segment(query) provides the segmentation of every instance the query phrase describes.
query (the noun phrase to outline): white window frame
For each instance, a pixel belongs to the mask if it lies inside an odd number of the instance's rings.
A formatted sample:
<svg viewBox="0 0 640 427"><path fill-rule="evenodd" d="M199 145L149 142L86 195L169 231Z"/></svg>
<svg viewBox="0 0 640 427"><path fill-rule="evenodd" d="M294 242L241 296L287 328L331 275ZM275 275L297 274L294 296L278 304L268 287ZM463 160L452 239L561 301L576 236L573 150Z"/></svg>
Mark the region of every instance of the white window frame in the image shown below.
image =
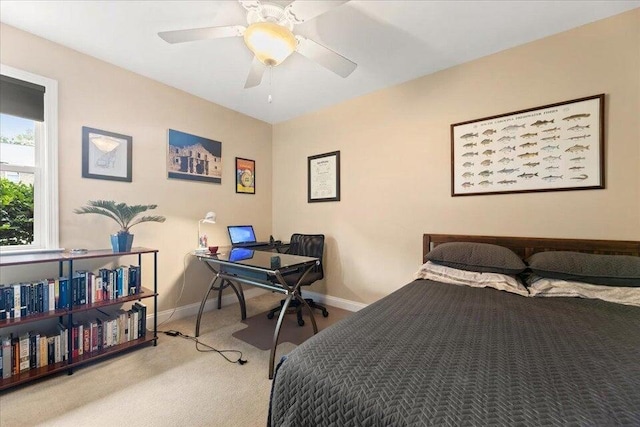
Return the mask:
<svg viewBox="0 0 640 427"><path fill-rule="evenodd" d="M25 81L40 85L45 87L44 100L44 122L36 124L35 135L36 144L35 161L35 168L8 166L6 170L24 169L24 173L34 171L34 241L31 245L0 246L0 254L35 252L59 251L59 216L58 193L58 84L55 80L2 64L0 64L0 74Z"/></svg>

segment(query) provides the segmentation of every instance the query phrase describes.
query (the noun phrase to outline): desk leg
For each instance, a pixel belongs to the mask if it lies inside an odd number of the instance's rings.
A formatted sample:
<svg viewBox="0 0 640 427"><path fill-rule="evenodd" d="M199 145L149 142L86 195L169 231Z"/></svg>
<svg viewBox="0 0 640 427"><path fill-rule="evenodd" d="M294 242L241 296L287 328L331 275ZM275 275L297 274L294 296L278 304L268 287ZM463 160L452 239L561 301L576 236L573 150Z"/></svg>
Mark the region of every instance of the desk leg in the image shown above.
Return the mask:
<svg viewBox="0 0 640 427"><path fill-rule="evenodd" d="M239 301L241 312L241 319L244 320L246 319L246 304L242 287L240 282L236 282L237 288L231 281L227 280L223 280L223 284L226 282L228 285L220 288L222 289L227 286L230 286L234 291ZM217 303L220 304L220 298ZM220 292L221 294L221 289Z"/></svg>
<svg viewBox="0 0 640 427"><path fill-rule="evenodd" d="M275 354L282 322L287 309L294 295L290 293L287 296L284 303L279 315L274 334L269 363L269 379L273 379L274 369L274 364Z"/></svg>
<svg viewBox="0 0 640 427"><path fill-rule="evenodd" d="M215 287L215 283L218 279L217 275L211 282L208 289L203 298L200 305L199 311L197 317L195 332L195 336L197 337L199 336L199 332L201 319L206 302L210 293L214 288Z"/></svg>

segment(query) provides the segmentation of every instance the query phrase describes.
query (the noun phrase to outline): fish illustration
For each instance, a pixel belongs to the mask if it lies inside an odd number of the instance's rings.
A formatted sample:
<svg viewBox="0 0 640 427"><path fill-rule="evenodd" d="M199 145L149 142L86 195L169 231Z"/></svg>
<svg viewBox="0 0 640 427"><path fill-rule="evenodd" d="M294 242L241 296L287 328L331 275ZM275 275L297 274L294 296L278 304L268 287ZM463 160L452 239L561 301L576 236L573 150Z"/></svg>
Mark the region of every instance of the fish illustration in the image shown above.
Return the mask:
<svg viewBox="0 0 640 427"><path fill-rule="evenodd" d="M569 128L568 129L568 130L573 131L580 131L587 128L590 128L590 125L580 126L582 125L576 125Z"/></svg>
<svg viewBox="0 0 640 427"><path fill-rule="evenodd" d="M528 143L520 144L519 147L526 148L532 147L537 145L539 143L535 142L526 142Z"/></svg>
<svg viewBox="0 0 640 427"><path fill-rule="evenodd" d="M468 133L466 134L461 136L460 138L463 139L467 139L475 137L479 136L478 135L478 133Z"/></svg>
<svg viewBox="0 0 640 427"><path fill-rule="evenodd" d="M581 152L585 150L589 150L589 145L583 146L585 145L579 145L577 144L565 150L565 152L569 152L573 153L574 152Z"/></svg>
<svg viewBox="0 0 640 427"><path fill-rule="evenodd" d="M520 135L522 139L523 138L530 138L534 137L538 135L537 133L526 133L522 135Z"/></svg>
<svg viewBox="0 0 640 427"><path fill-rule="evenodd" d="M538 173L523 173L517 176L520 178L529 179L535 176L538 176Z"/></svg>
<svg viewBox="0 0 640 427"><path fill-rule="evenodd" d="M504 136L499 139L498 138L498 142L507 142L516 138L515 136Z"/></svg>
<svg viewBox="0 0 640 427"><path fill-rule="evenodd" d="M477 143L467 143L463 145L463 148L470 148L477 145Z"/></svg>
<svg viewBox="0 0 640 427"><path fill-rule="evenodd" d="M538 156L538 152L529 152L522 154L518 155L519 158L525 159L533 157Z"/></svg>
<svg viewBox="0 0 640 427"><path fill-rule="evenodd" d="M462 185L463 188L468 188L474 185L473 183L469 182L464 182Z"/></svg>
<svg viewBox="0 0 640 427"><path fill-rule="evenodd" d="M511 132L509 131L514 131L519 128L523 128L525 127L524 123L523 125L511 125L503 128L502 131L506 131Z"/></svg>
<svg viewBox="0 0 640 427"><path fill-rule="evenodd" d="M541 179L548 181L555 181L559 179L562 179L563 177L562 175L558 176L549 175L549 176L544 177Z"/></svg>
<svg viewBox="0 0 640 427"><path fill-rule="evenodd" d="M465 162L464 164L463 162L463 167L470 167L474 165L474 163L472 162Z"/></svg>
<svg viewBox="0 0 640 427"><path fill-rule="evenodd" d="M481 154L486 155L491 155L495 153L495 150L487 149L489 150L486 150Z"/></svg>
<svg viewBox="0 0 640 427"><path fill-rule="evenodd" d="M589 137L592 135L581 135L579 136L566 138L569 140L575 140L584 139Z"/></svg>
<svg viewBox="0 0 640 427"><path fill-rule="evenodd" d="M478 175L486 178L487 177L493 174L493 172L488 170L481 171L483 172L478 173Z"/></svg>
<svg viewBox="0 0 640 427"><path fill-rule="evenodd" d="M491 139L485 139L480 143L483 145L487 145L494 141Z"/></svg>
<svg viewBox="0 0 640 427"><path fill-rule="evenodd" d="M482 134L486 136L489 136L495 134L497 131L494 129L488 129L482 132Z"/></svg>
<svg viewBox="0 0 640 427"><path fill-rule="evenodd" d="M582 180L584 180L588 178L588 175L586 174L581 174L581 175L573 177L571 177L571 179Z"/></svg>
<svg viewBox="0 0 640 427"><path fill-rule="evenodd" d="M573 170L576 171L581 170L585 168L584 166L573 166L575 167L570 167L569 170Z"/></svg>
<svg viewBox="0 0 640 427"><path fill-rule="evenodd" d="M464 172L466 173L462 174L462 177L467 179L475 175L473 174L475 173L468 172Z"/></svg>
<svg viewBox="0 0 640 427"><path fill-rule="evenodd" d="M553 162L557 161L561 159L561 156L548 156L544 158L543 159L543 160L549 162Z"/></svg>
<svg viewBox="0 0 640 427"><path fill-rule="evenodd" d="M478 154L478 152L467 152L463 154L462 157L470 157L477 156Z"/></svg>
<svg viewBox="0 0 640 427"><path fill-rule="evenodd" d="M488 159L487 159L481 162L482 167L483 166L488 166L492 164L493 163L492 160Z"/></svg>
<svg viewBox="0 0 640 427"><path fill-rule="evenodd" d="M555 127L553 128L543 130L541 131L546 133L550 132L554 132L562 129L558 127Z"/></svg>
<svg viewBox="0 0 640 427"><path fill-rule="evenodd" d="M501 152L508 153L512 151L515 151L515 146L506 146L499 150Z"/></svg>
<svg viewBox="0 0 640 427"><path fill-rule="evenodd" d="M556 139L558 139L561 137L558 135L554 135L556 136L541 138L542 141L552 141Z"/></svg>
<svg viewBox="0 0 640 427"><path fill-rule="evenodd" d="M549 166L544 169L548 170L554 170L559 169L559 166Z"/></svg>
<svg viewBox="0 0 640 427"><path fill-rule="evenodd" d="M541 150L546 151L554 150L559 149L559 145L554 145L556 146L551 145L547 145L547 146L541 148Z"/></svg>
<svg viewBox="0 0 640 427"><path fill-rule="evenodd" d="M588 113L580 113L582 114L577 114L566 117L561 120L569 121L580 120L580 119L589 117L591 115Z"/></svg>
<svg viewBox="0 0 640 427"><path fill-rule="evenodd" d="M547 120L539 120L531 124L531 126L535 126L537 127L549 124L554 123L554 119L553 119L549 121Z"/></svg>
<svg viewBox="0 0 640 427"><path fill-rule="evenodd" d="M585 157L576 157L569 160L575 162L579 162L586 159L585 158Z"/></svg>
<svg viewBox="0 0 640 427"><path fill-rule="evenodd" d="M539 165L541 163L539 162L529 162L525 164L522 166L530 167L534 167Z"/></svg>
<svg viewBox="0 0 640 427"><path fill-rule="evenodd" d="M486 186L494 184L493 183L493 182L486 180L479 182L478 184L482 186Z"/></svg>
<svg viewBox="0 0 640 427"><path fill-rule="evenodd" d="M503 184L507 185L516 183L518 181L516 180L501 180L503 181L499 181L498 184Z"/></svg>
<svg viewBox="0 0 640 427"><path fill-rule="evenodd" d="M507 169L505 168L497 172L499 173L510 174L514 172L519 170L519 168L511 169Z"/></svg>
<svg viewBox="0 0 640 427"><path fill-rule="evenodd" d="M515 160L512 158L504 157L497 162L499 162L505 164L509 163Z"/></svg>

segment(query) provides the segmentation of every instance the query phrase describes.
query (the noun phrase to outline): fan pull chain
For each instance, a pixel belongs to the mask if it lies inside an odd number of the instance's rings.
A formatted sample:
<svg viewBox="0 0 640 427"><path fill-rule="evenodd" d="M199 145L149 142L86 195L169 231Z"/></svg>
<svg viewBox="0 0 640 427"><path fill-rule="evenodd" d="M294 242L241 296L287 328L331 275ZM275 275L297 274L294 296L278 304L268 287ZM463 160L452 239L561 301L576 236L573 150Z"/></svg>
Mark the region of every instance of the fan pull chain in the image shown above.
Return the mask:
<svg viewBox="0 0 640 427"><path fill-rule="evenodd" d="M269 88L268 103L272 104L271 86L272 88L272 74L273 66L269 66Z"/></svg>

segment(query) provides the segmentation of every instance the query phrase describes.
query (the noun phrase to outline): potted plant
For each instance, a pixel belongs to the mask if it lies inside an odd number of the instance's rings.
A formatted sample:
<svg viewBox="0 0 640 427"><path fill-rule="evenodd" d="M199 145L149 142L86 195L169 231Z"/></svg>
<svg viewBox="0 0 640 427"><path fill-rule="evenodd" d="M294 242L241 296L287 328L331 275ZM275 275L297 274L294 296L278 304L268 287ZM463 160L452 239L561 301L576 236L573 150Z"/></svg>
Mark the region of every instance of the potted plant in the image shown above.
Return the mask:
<svg viewBox="0 0 640 427"><path fill-rule="evenodd" d="M150 215L138 216L148 210L155 209L158 205L129 205L108 200L97 200L95 201L88 201L86 206L73 210L77 214L98 214L106 216L114 220L120 226L120 230L115 234L111 234L111 243L114 252L127 252L131 250L133 239L133 235L129 231L131 227L143 222L164 222L167 218L157 215Z"/></svg>

